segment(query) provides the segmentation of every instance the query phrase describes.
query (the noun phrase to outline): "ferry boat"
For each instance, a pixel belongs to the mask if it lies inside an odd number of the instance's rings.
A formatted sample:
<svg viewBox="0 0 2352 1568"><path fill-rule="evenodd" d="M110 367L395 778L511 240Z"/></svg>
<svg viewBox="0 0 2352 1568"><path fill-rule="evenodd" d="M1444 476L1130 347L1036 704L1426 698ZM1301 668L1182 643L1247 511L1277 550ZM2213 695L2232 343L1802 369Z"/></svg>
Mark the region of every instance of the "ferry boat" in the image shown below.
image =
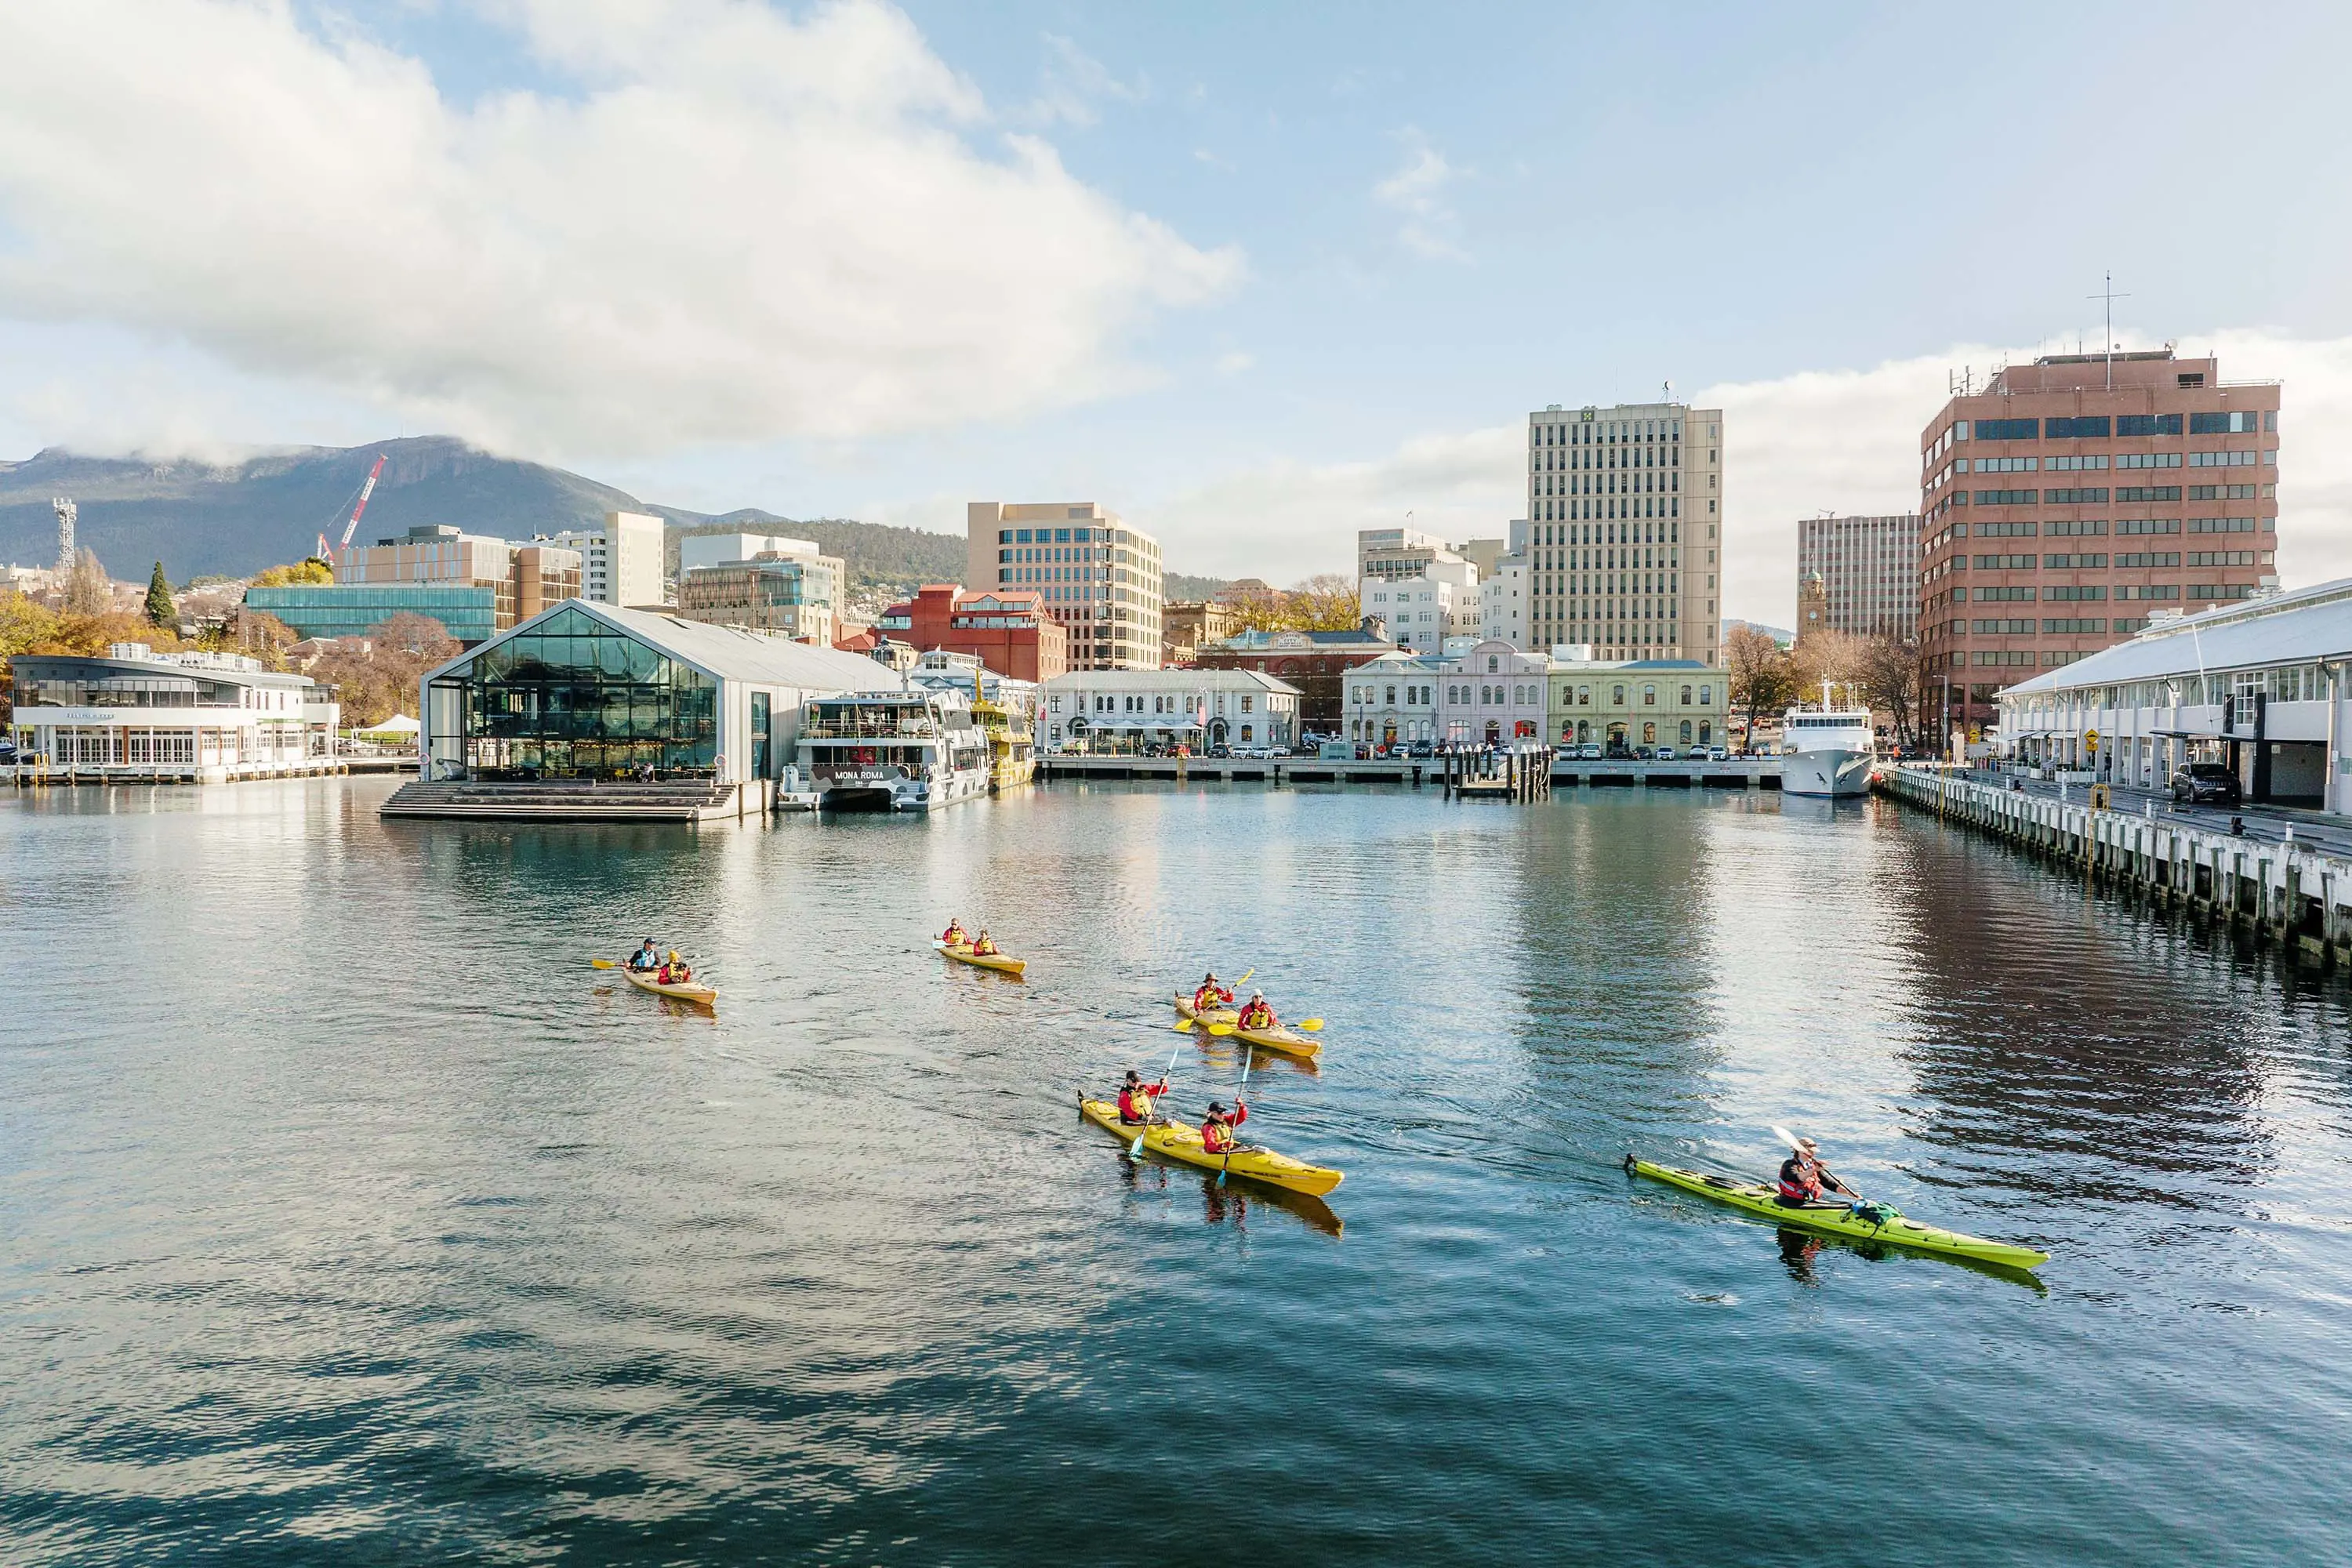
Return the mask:
<svg viewBox="0 0 2352 1568"><path fill-rule="evenodd" d="M958 691L917 689L900 692L866 693L814 700L808 705L796 748L799 765L822 810L925 811L985 795L990 788L990 744L967 700Z"/></svg>
<svg viewBox="0 0 2352 1568"><path fill-rule="evenodd" d="M1870 710L1832 708L1829 689L1825 685L1822 709L1789 709L1783 718L1781 769L1782 794L1820 797L1858 796L1867 792L1875 765L1874 735Z"/></svg>
<svg viewBox="0 0 2352 1568"><path fill-rule="evenodd" d="M974 718L987 738L990 752L990 789L993 794L1031 783L1034 777L1034 733L1029 723L1019 712L992 701L979 701L971 706Z"/></svg>

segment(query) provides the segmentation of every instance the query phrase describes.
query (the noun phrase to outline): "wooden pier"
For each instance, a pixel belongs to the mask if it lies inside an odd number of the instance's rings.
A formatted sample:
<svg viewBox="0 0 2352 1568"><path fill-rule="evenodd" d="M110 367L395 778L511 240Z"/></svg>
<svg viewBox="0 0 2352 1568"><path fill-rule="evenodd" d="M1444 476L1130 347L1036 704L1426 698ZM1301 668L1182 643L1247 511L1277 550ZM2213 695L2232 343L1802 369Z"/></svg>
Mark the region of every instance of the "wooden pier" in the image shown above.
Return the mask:
<svg viewBox="0 0 2352 1568"><path fill-rule="evenodd" d="M1976 827L2111 886L2251 931L2306 961L2332 965L2352 963L2352 861L2295 843L2259 840L2168 819L2145 807L2137 813L2004 789L1954 776L1942 767L1906 764L1883 771L1878 788L1901 802Z"/></svg>

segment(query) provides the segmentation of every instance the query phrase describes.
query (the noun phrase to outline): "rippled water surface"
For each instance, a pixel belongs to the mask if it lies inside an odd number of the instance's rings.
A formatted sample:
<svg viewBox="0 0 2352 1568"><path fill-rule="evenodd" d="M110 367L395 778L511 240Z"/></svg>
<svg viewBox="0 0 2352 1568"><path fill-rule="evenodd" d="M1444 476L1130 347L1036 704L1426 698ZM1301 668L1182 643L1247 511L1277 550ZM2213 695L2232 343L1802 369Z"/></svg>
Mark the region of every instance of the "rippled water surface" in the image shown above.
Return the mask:
<svg viewBox="0 0 2352 1568"><path fill-rule="evenodd" d="M382 782L0 798L0 919L15 964L0 1038L0 1557L11 1563L935 1562L1263 1563L2284 1563L2352 1556L2352 1194L2346 994L1890 805L1615 791L1516 810L1407 794L1055 787L936 816L705 828L380 823ZM1174 1058L1180 1110L1232 1094L1239 1061L1172 1033L1161 997L1210 963L1328 1022L1320 1071L1263 1062L1249 1087L1264 1141L1348 1172L1327 1211L1144 1164L1075 1117L1075 1092ZM1927 1220L2046 1247L2045 1289L1937 1261L1824 1247L1624 1176L1625 1152L1763 1173L1776 1121L1814 1132L1849 1179ZM695 952L723 994L715 1017L674 1010L587 967L648 932ZM952 911L1031 960L1026 984L942 963L924 940Z"/></svg>

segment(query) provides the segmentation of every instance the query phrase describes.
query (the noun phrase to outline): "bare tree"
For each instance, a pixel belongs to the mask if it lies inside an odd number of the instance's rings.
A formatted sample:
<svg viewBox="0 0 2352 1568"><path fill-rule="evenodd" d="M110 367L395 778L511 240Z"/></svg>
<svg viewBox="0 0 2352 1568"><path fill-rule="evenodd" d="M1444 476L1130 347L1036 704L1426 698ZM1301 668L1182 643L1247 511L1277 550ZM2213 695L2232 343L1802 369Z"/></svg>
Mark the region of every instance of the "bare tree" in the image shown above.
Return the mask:
<svg viewBox="0 0 2352 1568"><path fill-rule="evenodd" d="M1760 715L1785 707L1797 690L1790 658L1770 635L1748 626L1738 626L1727 633L1724 639L1725 664L1729 679L1729 693L1733 709L1744 713L1746 730L1752 740Z"/></svg>
<svg viewBox="0 0 2352 1568"><path fill-rule="evenodd" d="M1921 701L1926 684L1918 644L1882 634L1862 640L1857 668L1850 678L1861 688L1873 710L1889 714L1896 743L1907 751L1916 749L1920 742Z"/></svg>
<svg viewBox="0 0 2352 1568"><path fill-rule="evenodd" d="M63 607L67 614L81 616L103 616L113 609L113 591L110 578L94 552L86 547L77 552L65 584Z"/></svg>

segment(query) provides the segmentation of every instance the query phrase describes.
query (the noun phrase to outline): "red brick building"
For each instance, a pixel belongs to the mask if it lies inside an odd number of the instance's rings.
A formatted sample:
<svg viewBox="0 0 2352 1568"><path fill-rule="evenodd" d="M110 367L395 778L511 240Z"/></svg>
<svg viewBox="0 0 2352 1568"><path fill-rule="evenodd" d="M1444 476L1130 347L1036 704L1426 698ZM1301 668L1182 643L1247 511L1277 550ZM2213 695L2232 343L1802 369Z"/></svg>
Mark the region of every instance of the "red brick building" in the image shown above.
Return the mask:
<svg viewBox="0 0 2352 1568"><path fill-rule="evenodd" d="M2135 636L2155 619L2250 598L2276 575L2279 384L2221 381L2214 358L2179 359L2170 350L2048 357L2000 371L1982 392L1951 398L1923 430L1918 632L1929 684L1927 699L1953 730L1991 722L1999 690Z"/></svg>
<svg viewBox="0 0 2352 1568"><path fill-rule="evenodd" d="M1068 632L1046 609L1043 595L1035 591L1003 589L967 594L957 584L927 584L911 599L890 605L877 620L875 630L921 653L939 649L974 656L990 670L1014 679L1043 682L1069 670Z"/></svg>
<svg viewBox="0 0 2352 1568"><path fill-rule="evenodd" d="M1299 692L1298 725L1300 732L1339 735L1344 721L1343 678L1346 672L1397 650L1397 645L1361 630L1244 632L1219 643L1200 647L1193 657L1194 668L1249 670L1269 675L1297 688Z"/></svg>

